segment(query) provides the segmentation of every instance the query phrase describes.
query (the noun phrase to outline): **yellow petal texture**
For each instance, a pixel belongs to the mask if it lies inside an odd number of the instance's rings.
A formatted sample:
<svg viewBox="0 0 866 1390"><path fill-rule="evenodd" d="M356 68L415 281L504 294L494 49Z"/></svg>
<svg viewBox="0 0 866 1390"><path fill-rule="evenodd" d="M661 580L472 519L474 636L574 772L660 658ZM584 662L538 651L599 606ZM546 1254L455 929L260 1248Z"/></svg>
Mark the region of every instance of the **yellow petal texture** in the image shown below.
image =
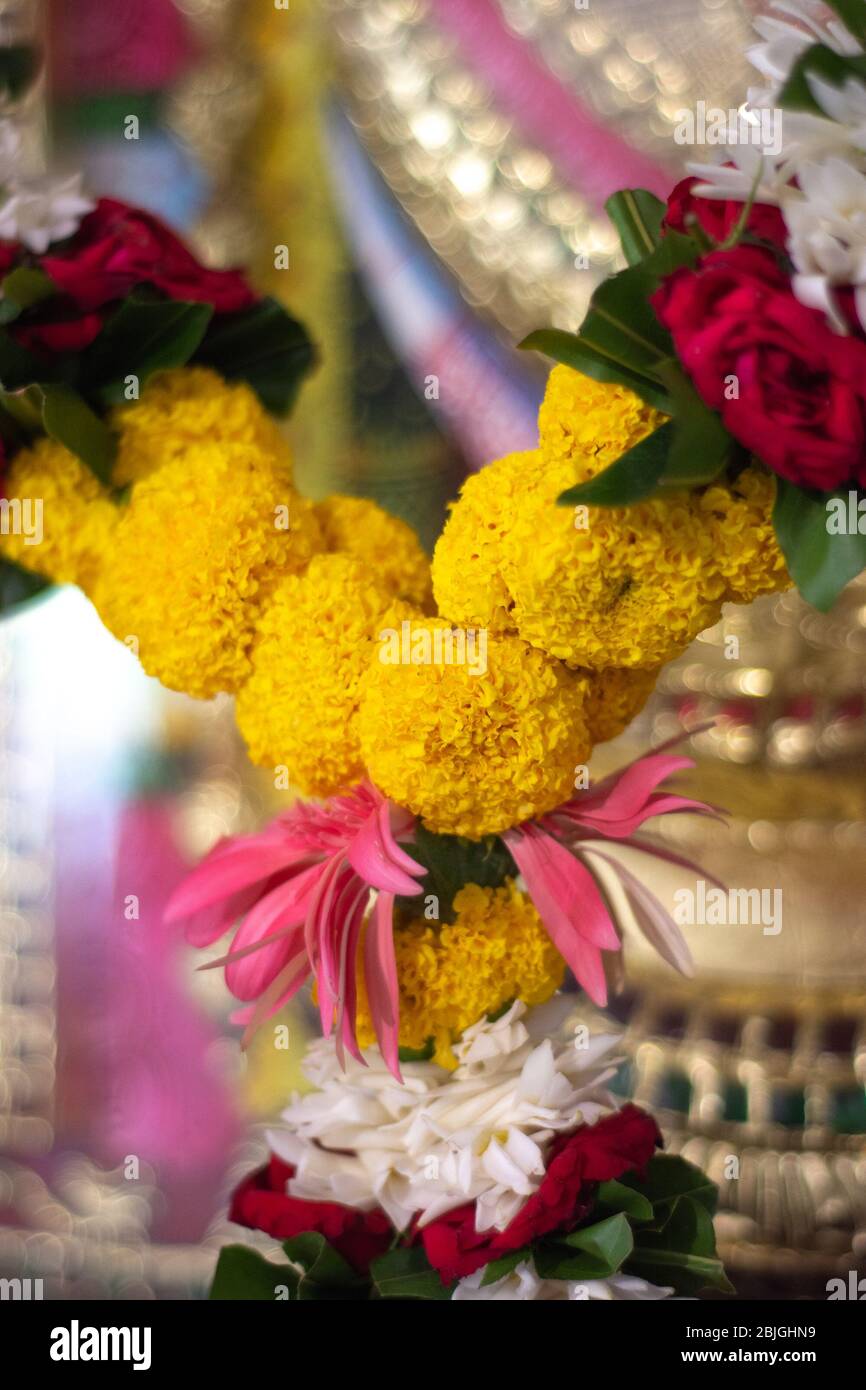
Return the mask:
<svg viewBox="0 0 866 1390"><path fill-rule="evenodd" d="M426 608L431 596L430 561L411 527L368 499L334 494L317 504L316 511L328 550L348 554L363 562L369 573L381 587L396 597Z"/></svg>
<svg viewBox="0 0 866 1390"><path fill-rule="evenodd" d="M466 478L458 500L451 506L449 519L435 547L432 565L434 593L439 613L455 623L484 626L495 632L513 631L512 600L502 573L507 557L507 548L526 496L541 483L545 465L539 450L514 453L490 464Z"/></svg>
<svg viewBox="0 0 866 1390"><path fill-rule="evenodd" d="M751 467L743 470L729 486L710 485L701 495L699 505L708 519L713 539L717 565L726 583L728 597L740 602L749 602L760 594L787 590L792 583L772 525L772 515L776 494L776 484L773 476L758 468Z"/></svg>
<svg viewBox="0 0 866 1390"><path fill-rule="evenodd" d="M610 668L588 674L589 689L586 704L586 718L593 744L605 742L614 738L624 731L646 703L655 687L659 672L658 668L640 669Z"/></svg>
<svg viewBox="0 0 866 1390"><path fill-rule="evenodd" d="M591 747L584 716L587 680L514 637L488 635L485 672L468 662L449 664L444 640L450 625L438 619L411 622L411 650L428 645L432 659L413 662L372 661L363 684L359 721L362 754L371 778L394 801L420 815L431 830L481 838L553 809L572 793L575 767L586 762ZM443 648L437 654L436 633Z"/></svg>
<svg viewBox="0 0 866 1390"><path fill-rule="evenodd" d="M566 366L556 365L550 373L539 415L539 448L548 463L572 462L574 466L572 482L584 481L602 471L663 423L667 417L644 402L628 388L615 383L600 383Z"/></svg>
<svg viewBox="0 0 866 1390"><path fill-rule="evenodd" d="M432 1037L435 1045L434 1061L451 1070L458 1064L450 1046L466 1028L518 998L530 1006L545 1002L563 984L565 963L553 945L530 899L510 881L497 889L468 884L454 896L454 922L440 927L420 917L397 929L395 939L400 1015L400 1046L421 1050ZM375 1040L365 988L359 988L357 1025L360 1047L371 1046Z"/></svg>
<svg viewBox="0 0 866 1390"><path fill-rule="evenodd" d="M269 453L291 479L291 456L289 447L274 419L268 414L251 388L243 382L229 383L212 370L202 367L184 367L157 374L144 387L139 401L115 409L110 422L120 438L113 476L116 485L122 486L142 478L184 454L187 448L202 442L248 444L256 454Z"/></svg>
<svg viewBox="0 0 866 1390"><path fill-rule="evenodd" d="M48 438L41 438L33 446L18 453L10 465L4 481L4 490L10 504L21 503L20 516L32 524L39 514L33 504L40 503L42 540L30 544L24 534L0 535L0 554L27 569L55 582L77 584L89 591L92 587L103 559L111 545L120 515L119 510L89 468L63 446ZM15 516L14 505L10 505L9 516Z"/></svg>
<svg viewBox="0 0 866 1390"><path fill-rule="evenodd" d="M93 596L104 622L120 640L134 639L143 668L168 687L201 698L238 690L250 673L248 653L260 613L283 577L303 571L323 542L312 504L295 492L285 472L270 452L257 451L252 445L214 439L189 446L133 487Z"/></svg>
<svg viewBox="0 0 866 1390"><path fill-rule="evenodd" d="M390 610L394 601L362 562L347 555L329 554L314 558L306 574L283 580L260 617L251 656L251 674L239 693L235 712L253 762L275 768L285 766L292 782L305 794L326 797L358 781L364 772L357 727L361 678L377 655L379 630L413 610Z"/></svg>

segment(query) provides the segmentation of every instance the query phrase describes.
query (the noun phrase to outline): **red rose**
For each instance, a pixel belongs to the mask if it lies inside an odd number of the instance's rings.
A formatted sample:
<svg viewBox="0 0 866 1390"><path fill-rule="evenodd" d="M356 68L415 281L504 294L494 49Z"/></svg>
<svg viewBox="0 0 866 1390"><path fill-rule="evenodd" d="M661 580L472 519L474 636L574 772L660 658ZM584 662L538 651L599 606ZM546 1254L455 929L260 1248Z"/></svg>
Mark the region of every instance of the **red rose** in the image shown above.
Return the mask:
<svg viewBox="0 0 866 1390"><path fill-rule="evenodd" d="M745 204L732 200L712 199L693 195L692 188L701 181L694 177L687 177L676 184L668 199L662 227L687 234L689 230L692 217L716 244L725 241L739 221ZM753 235L780 247L786 246L787 230L780 210L772 206L756 203L750 211L747 228Z"/></svg>
<svg viewBox="0 0 866 1390"><path fill-rule="evenodd" d="M125 297L136 284L149 283L173 298L211 303L217 313L231 313L250 307L258 299L239 270L214 271L204 268L175 234L154 215L111 199L101 199L92 213L85 217L73 239L60 255L42 257L41 267L81 310L93 310L113 300Z"/></svg>
<svg viewBox="0 0 866 1390"><path fill-rule="evenodd" d="M15 323L11 325L11 332L20 345L33 352L48 355L74 353L82 351L91 344L98 335L103 325L103 316L98 313L86 313L74 318L24 324Z"/></svg>
<svg viewBox="0 0 866 1390"><path fill-rule="evenodd" d="M293 1167L272 1156L268 1165L247 1177L234 1192L230 1212L230 1220L253 1229L261 1230L281 1241L311 1231L323 1234L336 1251L359 1273L366 1273L372 1260L390 1248L394 1235L393 1227L382 1211L365 1212L335 1203L309 1201L289 1196L286 1191L287 1181L295 1174Z"/></svg>
<svg viewBox="0 0 866 1390"><path fill-rule="evenodd" d="M672 274L651 299L659 319L671 332L678 357L705 403L719 412L731 435L760 458L772 470L795 483L825 491L855 479L866 484L866 341L832 332L820 311L803 306L794 296L788 280L769 251L741 244L729 251L708 253L694 270L682 269Z"/></svg>
<svg viewBox="0 0 866 1390"><path fill-rule="evenodd" d="M590 1126L586 1125L553 1140L545 1174L540 1186L503 1231L476 1232L474 1203L455 1209L419 1232L428 1260L439 1273L444 1285L469 1275L486 1264L555 1230L570 1231L590 1213L595 1200L596 1184L614 1179L632 1171L643 1171L662 1139L654 1119L634 1105L626 1105L622 1110Z"/></svg>

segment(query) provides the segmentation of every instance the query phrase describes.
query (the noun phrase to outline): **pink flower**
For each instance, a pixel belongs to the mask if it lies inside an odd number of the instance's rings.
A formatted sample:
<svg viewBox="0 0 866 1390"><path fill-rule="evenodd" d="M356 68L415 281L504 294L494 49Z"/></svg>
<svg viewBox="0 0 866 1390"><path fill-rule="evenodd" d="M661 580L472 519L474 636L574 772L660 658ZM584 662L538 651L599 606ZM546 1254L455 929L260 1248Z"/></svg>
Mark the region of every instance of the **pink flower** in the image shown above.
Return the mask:
<svg viewBox="0 0 866 1390"><path fill-rule="evenodd" d="M530 896L552 940L580 984L595 1003L604 1006L608 996L601 951L619 951L620 940L608 906L584 857L587 849L607 863L618 878L640 929L663 958L686 975L692 971L689 949L676 924L652 892L624 866L598 848L597 841L609 839L690 869L697 866L634 833L648 818L679 811L716 816L714 808L687 797L655 791L659 784L673 773L694 765L690 758L666 755L664 751L676 738L655 753L636 760L579 797L574 797L538 822L529 822L505 832L502 837L525 881Z"/></svg>
<svg viewBox="0 0 866 1390"><path fill-rule="evenodd" d="M372 889L378 894L364 933L364 975L376 1037L388 1068L399 1078L399 1005L392 916L394 895L417 895L426 870L401 849L398 841L412 838L415 817L391 803L367 781L346 794L330 798L324 805L299 803L258 834L226 840L218 844L172 895L166 914L167 921L187 920L186 938L197 947L212 944L245 913L228 954L212 964L225 966L226 985L238 1000L256 1002L237 1017L247 1023L247 1036L268 1016L295 995L312 974L316 979L323 1032L327 1038L334 1029L340 1060L346 1050L363 1062L356 1038L357 954Z"/></svg>

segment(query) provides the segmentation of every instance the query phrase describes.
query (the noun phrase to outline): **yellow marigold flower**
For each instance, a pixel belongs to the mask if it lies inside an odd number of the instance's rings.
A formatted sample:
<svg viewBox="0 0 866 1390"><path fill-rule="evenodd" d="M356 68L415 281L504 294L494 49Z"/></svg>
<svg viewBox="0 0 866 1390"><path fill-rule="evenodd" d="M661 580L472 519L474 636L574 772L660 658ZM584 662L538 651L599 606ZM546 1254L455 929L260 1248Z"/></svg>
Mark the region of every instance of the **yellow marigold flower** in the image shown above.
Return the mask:
<svg viewBox="0 0 866 1390"><path fill-rule="evenodd" d="M547 461L573 463L572 482L584 481L606 468L660 425L667 417L643 401L627 387L613 383L600 383L567 366L557 364L550 373L539 415L540 448Z"/></svg>
<svg viewBox="0 0 866 1390"><path fill-rule="evenodd" d="M291 780L306 795L326 797L358 781L365 773L356 726L362 674L377 656L379 629L397 619L386 612L393 601L360 560L338 553L315 557L305 575L287 578L279 585L259 619L251 655L251 675L238 694L236 710L237 722L255 764L286 767Z"/></svg>
<svg viewBox="0 0 866 1390"><path fill-rule="evenodd" d="M627 508L559 507L556 499L581 473L573 457L554 462L537 452L510 456L480 471L465 486L433 555L433 580L439 611L455 622L488 627L493 632L512 631L537 648L574 666L600 670L608 667L655 668L672 658L717 617L727 587L713 564L714 538L696 495L678 492Z"/></svg>
<svg viewBox="0 0 866 1390"><path fill-rule="evenodd" d="M90 469L63 446L48 438L41 438L30 448L20 451L11 461L3 487L12 511L18 501L32 537L38 535L36 505L41 508L41 540L31 544L24 533L0 536L0 554L23 567L58 583L75 583L89 591L93 584L118 522L119 511Z"/></svg>
<svg viewBox="0 0 866 1390"><path fill-rule="evenodd" d="M434 1060L450 1070L458 1065L451 1046L466 1028L518 998L529 1005L544 1003L563 984L565 963L552 944L530 899L510 881L496 890L469 883L454 896L454 922L439 928L424 919L414 920L394 933L400 1001L400 1046L422 1050L432 1037L435 1045ZM365 1048L376 1042L361 976L358 1004L358 1041Z"/></svg>
<svg viewBox="0 0 866 1390"><path fill-rule="evenodd" d="M675 656L718 617L727 586L713 565L713 536L695 493L675 492L625 508L587 507L576 512L556 505L556 497L575 479L572 462L550 465L537 487L527 495L505 547L504 578L512 597L512 621L521 638L571 665L597 670L609 667L654 668Z"/></svg>
<svg viewBox="0 0 866 1390"><path fill-rule="evenodd" d="M318 504L316 509L328 550L346 553L362 561L381 587L398 598L425 607L430 601L430 561L411 527L370 500L351 496L333 495Z"/></svg>
<svg viewBox="0 0 866 1390"><path fill-rule="evenodd" d="M586 762L591 746L584 716L586 680L514 637L490 635L482 656L485 634L476 634L474 653L466 636L465 661L455 663L449 624L440 619L422 619L411 622L410 661L373 660L363 683L358 725L364 761L373 781L399 804L420 815L431 830L481 838L553 809L572 792L575 766Z"/></svg>
<svg viewBox="0 0 866 1390"><path fill-rule="evenodd" d="M147 476L156 468L181 456L189 446L205 441L250 445L256 454L269 453L291 478L291 453L276 423L246 383L229 383L208 367L183 367L156 374L143 388L140 400L112 411L111 423L119 436L118 454L114 469L114 481L119 487Z"/></svg>
<svg viewBox="0 0 866 1390"><path fill-rule="evenodd" d="M750 467L743 470L730 485L711 485L700 495L699 506L708 519L713 538L715 563L728 587L728 597L741 602L749 602L760 594L783 591L792 585L772 524L772 514L776 493L775 478L763 469Z"/></svg>
<svg viewBox="0 0 866 1390"><path fill-rule="evenodd" d="M590 673L588 693L585 710L588 727L594 744L611 740L624 731L643 707L654 689L658 676L658 668L640 669L609 668L598 672Z"/></svg>
<svg viewBox="0 0 866 1390"><path fill-rule="evenodd" d="M282 577L303 571L323 542L312 504L298 495L270 453L257 453L252 445L211 439L189 447L135 485L117 526L114 543L93 596L105 624L120 639L135 638L142 667L166 686L200 698L237 690L250 675L249 650L259 615Z"/></svg>
<svg viewBox="0 0 866 1390"><path fill-rule="evenodd" d="M488 465L466 479L462 487L459 499L451 505L450 516L434 550L432 570L434 592L439 613L453 622L486 627L496 632L514 631L514 625L510 615L511 595L502 576L508 538L513 529L525 497L537 486L546 466L538 450L514 453Z"/></svg>

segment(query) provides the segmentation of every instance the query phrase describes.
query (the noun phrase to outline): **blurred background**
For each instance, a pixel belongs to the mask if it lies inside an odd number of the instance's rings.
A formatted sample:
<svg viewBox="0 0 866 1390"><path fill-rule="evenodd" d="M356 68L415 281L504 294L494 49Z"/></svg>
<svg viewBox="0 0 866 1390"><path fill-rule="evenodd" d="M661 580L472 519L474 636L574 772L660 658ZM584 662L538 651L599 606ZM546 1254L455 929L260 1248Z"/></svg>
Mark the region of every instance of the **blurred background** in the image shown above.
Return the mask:
<svg viewBox="0 0 866 1390"><path fill-rule="evenodd" d="M290 425L302 488L368 494L411 522L431 547L462 476L491 459L533 445L546 365L513 349L531 327L578 325L594 286L618 264L603 201L619 186L644 186L663 197L696 151L673 142L677 113L701 100L728 109L745 97L752 3L736 0L252 0L0 0L4 101L54 163L85 168L90 189L148 206L185 232L215 264L241 263L307 323L323 358ZM57 590L0 623L0 1276L43 1278L46 1297L202 1297L220 1244L244 1237L223 1218L230 1187L264 1150L264 1127L299 1081L298 1061L311 1027L302 1005L291 1014L288 1050L276 1050L270 1035L242 1058L219 972L196 973L191 953L161 925L162 904L182 874L219 836L252 828L275 809L276 793L245 761L226 703L197 704L162 691L108 635L80 593ZM730 883L784 890L784 929L774 937L750 927L690 929L698 977L685 983L627 943L628 983L614 1003L629 1053L618 1086L658 1112L670 1142L721 1180L719 1240L742 1297L824 1297L827 1278L866 1266L866 705L866 588L855 583L826 617L788 596L732 612L665 675L650 709L604 758L608 764L711 716L716 727L693 739L696 791L733 812L725 830L676 819L664 834ZM289 248L289 270L274 269L278 246Z"/></svg>

